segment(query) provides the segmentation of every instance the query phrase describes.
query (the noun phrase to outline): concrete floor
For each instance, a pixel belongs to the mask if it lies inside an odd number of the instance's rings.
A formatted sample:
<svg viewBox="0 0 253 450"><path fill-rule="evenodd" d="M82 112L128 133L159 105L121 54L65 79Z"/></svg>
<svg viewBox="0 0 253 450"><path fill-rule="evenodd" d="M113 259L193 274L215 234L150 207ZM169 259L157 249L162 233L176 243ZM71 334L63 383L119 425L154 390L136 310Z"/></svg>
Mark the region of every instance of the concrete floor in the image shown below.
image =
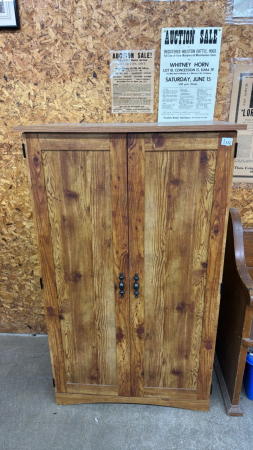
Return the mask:
<svg viewBox="0 0 253 450"><path fill-rule="evenodd" d="M253 450L253 401L247 399L243 388L241 396L241 406L244 412L244 417L230 417L226 415L216 376L213 376L213 390L209 412L198 412L158 406L111 404L104 404L61 406L55 404L47 336L10 335L0 334L0 450L131 450L217 450Z"/></svg>

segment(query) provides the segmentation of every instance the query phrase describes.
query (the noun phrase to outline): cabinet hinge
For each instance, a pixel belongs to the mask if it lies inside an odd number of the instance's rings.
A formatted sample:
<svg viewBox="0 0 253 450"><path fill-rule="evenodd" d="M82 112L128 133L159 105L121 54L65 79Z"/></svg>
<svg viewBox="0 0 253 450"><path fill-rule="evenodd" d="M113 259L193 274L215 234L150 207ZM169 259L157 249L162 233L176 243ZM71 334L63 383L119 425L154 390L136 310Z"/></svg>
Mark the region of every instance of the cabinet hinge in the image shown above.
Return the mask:
<svg viewBox="0 0 253 450"><path fill-rule="evenodd" d="M22 143L22 147L23 153L24 158L26 158L26 152L25 145L26 144Z"/></svg>
<svg viewBox="0 0 253 450"><path fill-rule="evenodd" d="M55 387L55 379L53 377L52 381L53 379L53 387Z"/></svg>
<svg viewBox="0 0 253 450"><path fill-rule="evenodd" d="M235 159L237 157L238 143L235 143L234 157Z"/></svg>
<svg viewBox="0 0 253 450"><path fill-rule="evenodd" d="M222 294L223 290L223 283L221 283L220 286L220 296Z"/></svg>
<svg viewBox="0 0 253 450"><path fill-rule="evenodd" d="M40 284L42 290L43 288L43 282L41 277L40 279Z"/></svg>

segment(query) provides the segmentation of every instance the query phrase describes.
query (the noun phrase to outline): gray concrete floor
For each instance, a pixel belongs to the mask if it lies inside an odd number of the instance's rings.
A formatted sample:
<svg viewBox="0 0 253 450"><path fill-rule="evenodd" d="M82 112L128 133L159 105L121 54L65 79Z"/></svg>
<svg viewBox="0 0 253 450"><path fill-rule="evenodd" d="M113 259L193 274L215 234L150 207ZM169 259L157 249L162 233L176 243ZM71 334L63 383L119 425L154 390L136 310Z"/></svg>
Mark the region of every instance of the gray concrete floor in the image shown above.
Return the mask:
<svg viewBox="0 0 253 450"><path fill-rule="evenodd" d="M198 412L165 407L145 405L101 404L61 406L55 404L47 336L10 335L0 334L0 450L130 450L182 450L240 450L253 450L253 401L247 399L243 388L241 396L241 406L244 412L244 417L230 417L226 415L216 376L213 376L213 390L209 412Z"/></svg>

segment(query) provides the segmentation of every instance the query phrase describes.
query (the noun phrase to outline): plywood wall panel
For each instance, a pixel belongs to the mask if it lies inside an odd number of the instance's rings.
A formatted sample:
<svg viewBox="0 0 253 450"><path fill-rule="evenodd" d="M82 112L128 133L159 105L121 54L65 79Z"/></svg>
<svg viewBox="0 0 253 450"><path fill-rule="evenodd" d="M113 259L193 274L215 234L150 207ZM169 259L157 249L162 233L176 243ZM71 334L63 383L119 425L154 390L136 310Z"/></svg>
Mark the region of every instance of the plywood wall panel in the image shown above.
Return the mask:
<svg viewBox="0 0 253 450"><path fill-rule="evenodd" d="M228 78L231 57L253 57L253 50L250 44L253 39L253 26L225 25L226 0L179 2L146 2L139 0L19 0L19 8L21 27L19 31L0 30L0 135L1 179L0 190L2 211L0 237L6 240L0 250L0 260L3 267L1 285L1 311L0 332L45 332L42 301L39 285L39 270L33 221L27 184L26 169L22 159L21 136L13 132L13 126L22 124L75 122L157 122L159 78L161 27L172 27L223 26L223 32L215 114L215 120L226 120L228 116L228 101L231 91L231 79ZM155 71L155 108L153 114L110 114L109 50L146 49L156 50ZM253 226L253 200L250 186L236 185L232 193L232 204L240 209L244 226ZM12 225L4 225L4 220L8 220ZM16 210L17 203L20 210Z"/></svg>
<svg viewBox="0 0 253 450"><path fill-rule="evenodd" d="M39 269L37 251L34 232L34 226L31 209L27 182L26 167L23 160L23 156L17 155L0 155L0 170L1 174L0 185L0 247L1 251L0 262L0 328L1 332L7 332L38 333L45 332L45 323L39 278Z"/></svg>

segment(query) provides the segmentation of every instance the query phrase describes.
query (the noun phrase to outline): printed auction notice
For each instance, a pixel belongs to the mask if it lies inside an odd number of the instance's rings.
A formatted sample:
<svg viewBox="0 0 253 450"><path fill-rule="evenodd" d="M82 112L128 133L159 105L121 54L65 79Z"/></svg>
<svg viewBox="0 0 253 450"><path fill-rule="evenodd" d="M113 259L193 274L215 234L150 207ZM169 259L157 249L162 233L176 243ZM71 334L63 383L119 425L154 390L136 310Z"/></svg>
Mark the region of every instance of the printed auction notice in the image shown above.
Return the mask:
<svg viewBox="0 0 253 450"><path fill-rule="evenodd" d="M111 113L153 113L154 95L154 68L155 50L126 50L116 51L112 50L110 53L110 68L111 90Z"/></svg>
<svg viewBox="0 0 253 450"><path fill-rule="evenodd" d="M222 28L209 27L211 28L170 28L162 29L159 99L159 103L158 122L199 121L213 120L213 116L215 103L220 50L222 32Z"/></svg>
<svg viewBox="0 0 253 450"><path fill-rule="evenodd" d="M235 160L233 180L235 182L253 183L253 64L244 65L246 64L236 64L234 69L232 93L230 107L229 121L247 125L247 130L239 130L237 136L238 148L237 157Z"/></svg>

